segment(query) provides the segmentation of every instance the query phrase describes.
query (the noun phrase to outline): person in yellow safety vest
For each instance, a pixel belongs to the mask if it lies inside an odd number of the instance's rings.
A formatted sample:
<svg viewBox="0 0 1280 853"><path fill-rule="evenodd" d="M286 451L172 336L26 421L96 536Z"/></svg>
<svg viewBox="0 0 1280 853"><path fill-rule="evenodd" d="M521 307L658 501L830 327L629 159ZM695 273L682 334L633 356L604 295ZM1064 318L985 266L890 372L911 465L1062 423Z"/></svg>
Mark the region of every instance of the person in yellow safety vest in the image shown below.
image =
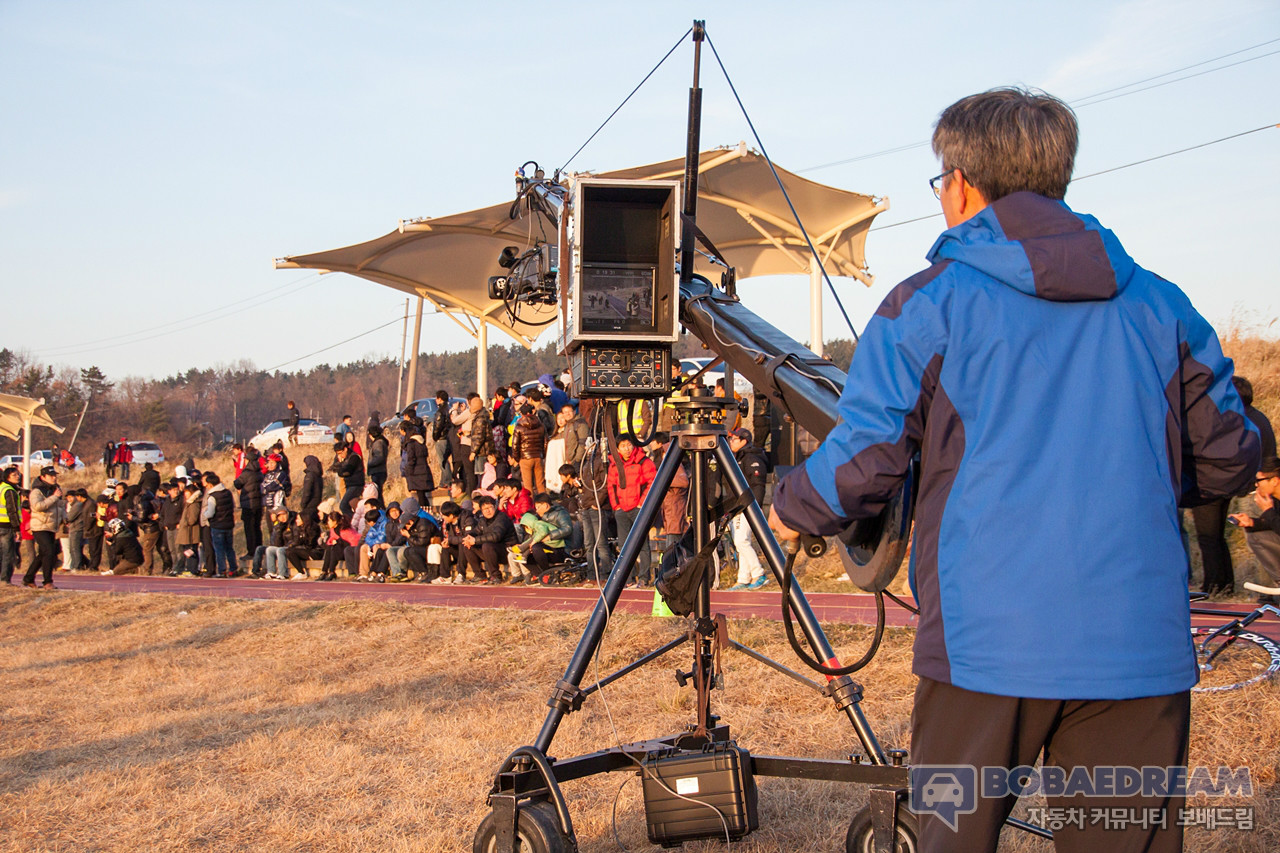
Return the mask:
<svg viewBox="0 0 1280 853"><path fill-rule="evenodd" d="M654 402L636 398L635 400L620 400L617 405L618 434L629 434L639 440L649 435L651 421L650 414ZM630 406L630 417L628 421L628 410Z"/></svg>
<svg viewBox="0 0 1280 853"><path fill-rule="evenodd" d="M18 540L21 524L21 495L19 489L22 474L17 467L8 467L0 477L0 582L6 585L11 583L13 572L17 565L20 553Z"/></svg>

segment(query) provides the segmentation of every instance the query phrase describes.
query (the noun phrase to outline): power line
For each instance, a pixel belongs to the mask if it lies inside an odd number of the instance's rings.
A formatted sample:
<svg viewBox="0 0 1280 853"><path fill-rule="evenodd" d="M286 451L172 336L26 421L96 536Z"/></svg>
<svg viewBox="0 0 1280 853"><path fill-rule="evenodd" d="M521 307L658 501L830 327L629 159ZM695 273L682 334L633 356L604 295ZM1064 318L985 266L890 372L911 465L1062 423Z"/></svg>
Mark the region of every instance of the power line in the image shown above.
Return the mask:
<svg viewBox="0 0 1280 853"><path fill-rule="evenodd" d="M262 292L228 304L192 315L188 317L172 320L153 326L135 330L124 336L131 337L203 317L251 301L259 299L266 295L302 282L318 274L313 272L300 278L290 281ZM47 348L46 352L55 352L68 349L76 349L99 343L105 343L119 341L121 334L108 337Z"/></svg>
<svg viewBox="0 0 1280 853"><path fill-rule="evenodd" d="M131 333L107 339L115 342L99 346L79 343L52 348L45 352L56 352L58 358L126 346L130 346L191 330L207 324L224 320L250 307L256 308L286 296L292 296L318 282L318 274L312 274L316 276L315 280L307 281L308 276L290 283L290 285L303 284L291 291L287 290L268 296L261 294L249 299L258 301L251 306L243 305L245 300L213 310L223 313L177 328L138 338L136 333ZM129 338L121 341L120 337Z"/></svg>
<svg viewBox="0 0 1280 853"><path fill-rule="evenodd" d="M396 318L388 322L356 335L305 355L292 359L267 369L264 372L270 373L282 367L324 352L373 333L403 320L403 316L397 316Z"/></svg>
<svg viewBox="0 0 1280 853"><path fill-rule="evenodd" d="M1094 98L1120 91L1127 88L1149 82L1223 59L1263 47L1280 41L1279 37L1209 59L1156 75L1122 86L1116 87L1075 99L1075 101L1088 101Z"/></svg>
<svg viewBox="0 0 1280 853"><path fill-rule="evenodd" d="M1280 50L1276 50L1196 73L1150 85L1142 88L1120 93L1103 98L1097 98L1086 103L1077 104L1078 107L1086 107L1157 88L1190 79L1250 62L1273 55L1280 54Z"/></svg>
<svg viewBox="0 0 1280 853"><path fill-rule="evenodd" d="M1080 176L1072 178L1072 184L1083 180L1140 165L1213 145L1269 129L1280 129L1280 124L1263 126L1184 148ZM936 218L943 215L941 212L869 228L868 231L877 231L890 229L904 225Z"/></svg>
<svg viewBox="0 0 1280 853"><path fill-rule="evenodd" d="M1121 91L1187 70L1224 59L1280 41L1279 37L1224 54L1167 72L1072 100L1067 103L1077 107L1085 107L1116 98L1122 97L1232 67L1279 53L1275 51L1233 63L1216 67L1202 72L1129 92ZM928 146L930 141L919 141L796 170L798 174L850 164ZM1110 98L1101 98L1115 92L1122 92Z"/></svg>
<svg viewBox="0 0 1280 853"><path fill-rule="evenodd" d="M1150 162L1223 142L1269 129L1280 129L1280 124L1267 125L1188 147L1126 164L1095 172L1074 178L1073 183L1079 181L1138 165Z"/></svg>

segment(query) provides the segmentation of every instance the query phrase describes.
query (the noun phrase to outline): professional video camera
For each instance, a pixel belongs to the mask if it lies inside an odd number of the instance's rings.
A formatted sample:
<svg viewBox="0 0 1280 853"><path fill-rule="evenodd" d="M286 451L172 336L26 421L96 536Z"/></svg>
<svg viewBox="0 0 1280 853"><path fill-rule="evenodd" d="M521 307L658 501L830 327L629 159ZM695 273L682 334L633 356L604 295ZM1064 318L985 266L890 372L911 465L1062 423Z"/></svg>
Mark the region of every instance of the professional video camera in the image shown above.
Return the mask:
<svg viewBox="0 0 1280 853"><path fill-rule="evenodd" d="M558 350L570 360L576 390L586 397L658 397L670 392L671 347L679 335L679 284L675 257L680 244L680 182L667 180L625 180L575 176L548 179L532 160L516 172L517 196L511 208L511 217L528 216L540 226L544 220L559 230L558 244L539 241L522 253L518 247L506 246L497 261L509 274L489 278L489 297L505 302L512 317L518 317L522 306L560 305L561 332ZM568 246L564 265L557 246Z"/></svg>
<svg viewBox="0 0 1280 853"><path fill-rule="evenodd" d="M510 271L506 276L491 276L488 280L488 294L491 299L523 304L555 306L557 298L557 246L539 243L522 253L517 246L506 246L498 258L498 265Z"/></svg>

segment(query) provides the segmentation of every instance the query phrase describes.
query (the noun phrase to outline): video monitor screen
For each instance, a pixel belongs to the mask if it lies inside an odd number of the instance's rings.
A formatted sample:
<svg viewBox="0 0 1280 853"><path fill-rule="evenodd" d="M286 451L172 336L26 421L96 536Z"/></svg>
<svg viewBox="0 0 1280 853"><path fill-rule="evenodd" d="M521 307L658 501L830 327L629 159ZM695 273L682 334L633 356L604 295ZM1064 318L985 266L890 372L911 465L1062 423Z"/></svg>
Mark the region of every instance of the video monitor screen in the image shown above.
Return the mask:
<svg viewBox="0 0 1280 853"><path fill-rule="evenodd" d="M584 264L582 268L580 313L582 332L631 332L652 334L656 331L654 313L655 269L652 265L622 265L600 266Z"/></svg>

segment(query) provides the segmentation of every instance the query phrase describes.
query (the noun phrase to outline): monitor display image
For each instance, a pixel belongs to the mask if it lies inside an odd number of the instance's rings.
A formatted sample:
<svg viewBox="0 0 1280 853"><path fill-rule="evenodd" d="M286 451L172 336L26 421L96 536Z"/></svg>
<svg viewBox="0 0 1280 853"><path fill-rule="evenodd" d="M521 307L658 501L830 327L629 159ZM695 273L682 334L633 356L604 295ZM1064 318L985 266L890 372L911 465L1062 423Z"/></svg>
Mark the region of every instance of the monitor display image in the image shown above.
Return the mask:
<svg viewBox="0 0 1280 853"><path fill-rule="evenodd" d="M652 265L587 265L582 266L580 315L582 331L587 332L622 332L653 333L656 329L654 314L655 269Z"/></svg>

